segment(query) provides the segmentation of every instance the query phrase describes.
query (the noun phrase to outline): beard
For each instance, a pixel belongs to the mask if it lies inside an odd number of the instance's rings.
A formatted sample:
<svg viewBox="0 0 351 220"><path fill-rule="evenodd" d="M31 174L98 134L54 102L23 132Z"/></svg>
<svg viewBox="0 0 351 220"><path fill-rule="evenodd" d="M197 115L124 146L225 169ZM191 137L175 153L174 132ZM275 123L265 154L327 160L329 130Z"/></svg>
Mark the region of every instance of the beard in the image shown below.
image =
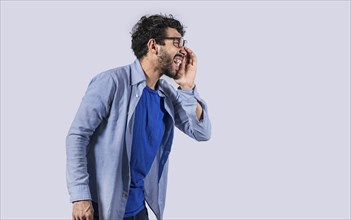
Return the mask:
<svg viewBox="0 0 351 220"><path fill-rule="evenodd" d="M160 51L160 55L158 56L160 65L160 72L165 75L173 79L177 79L178 78L177 71L172 67L175 65L173 59L165 50L161 49Z"/></svg>

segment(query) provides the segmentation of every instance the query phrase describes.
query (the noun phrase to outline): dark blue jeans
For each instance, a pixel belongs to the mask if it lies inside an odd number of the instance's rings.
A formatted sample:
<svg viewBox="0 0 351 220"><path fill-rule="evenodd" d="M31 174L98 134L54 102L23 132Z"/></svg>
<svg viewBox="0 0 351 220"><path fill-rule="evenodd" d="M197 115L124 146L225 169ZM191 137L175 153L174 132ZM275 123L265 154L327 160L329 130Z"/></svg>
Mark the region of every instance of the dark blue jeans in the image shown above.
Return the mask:
<svg viewBox="0 0 351 220"><path fill-rule="evenodd" d="M148 216L148 212L146 208L144 209L134 216L122 219L125 220L149 220ZM94 210L94 220L99 220L98 211L98 204L94 202L92 202L92 203Z"/></svg>

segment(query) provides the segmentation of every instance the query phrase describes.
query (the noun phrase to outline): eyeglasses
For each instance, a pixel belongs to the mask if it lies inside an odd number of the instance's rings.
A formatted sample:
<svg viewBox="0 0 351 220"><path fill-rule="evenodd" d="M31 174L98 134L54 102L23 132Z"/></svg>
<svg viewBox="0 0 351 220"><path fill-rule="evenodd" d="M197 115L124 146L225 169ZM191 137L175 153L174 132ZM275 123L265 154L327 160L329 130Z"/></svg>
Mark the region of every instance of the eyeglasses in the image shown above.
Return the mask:
<svg viewBox="0 0 351 220"><path fill-rule="evenodd" d="M173 45L176 47L180 48L185 47L185 46L187 43L188 42L181 37L164 37L162 38L158 38L156 39L163 40L167 39L169 40L173 40Z"/></svg>

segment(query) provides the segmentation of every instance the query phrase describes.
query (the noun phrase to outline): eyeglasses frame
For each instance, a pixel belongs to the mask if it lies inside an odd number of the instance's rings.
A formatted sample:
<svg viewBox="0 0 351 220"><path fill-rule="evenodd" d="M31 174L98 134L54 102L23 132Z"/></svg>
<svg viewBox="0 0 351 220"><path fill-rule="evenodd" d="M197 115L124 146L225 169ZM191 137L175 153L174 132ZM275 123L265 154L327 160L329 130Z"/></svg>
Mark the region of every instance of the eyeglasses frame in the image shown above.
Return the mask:
<svg viewBox="0 0 351 220"><path fill-rule="evenodd" d="M182 37L161 37L159 38L155 38L158 40L173 40L173 45L177 47L178 48L186 47L184 46L187 44L187 40L183 40L185 39ZM178 40L178 42L177 44L175 40ZM182 45L179 43L183 42Z"/></svg>

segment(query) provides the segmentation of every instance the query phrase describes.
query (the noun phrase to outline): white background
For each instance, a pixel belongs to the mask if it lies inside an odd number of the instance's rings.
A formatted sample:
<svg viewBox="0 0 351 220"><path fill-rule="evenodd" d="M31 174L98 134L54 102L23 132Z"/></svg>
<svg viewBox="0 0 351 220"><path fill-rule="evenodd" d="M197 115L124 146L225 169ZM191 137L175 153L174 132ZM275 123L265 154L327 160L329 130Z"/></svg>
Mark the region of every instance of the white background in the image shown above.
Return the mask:
<svg viewBox="0 0 351 220"><path fill-rule="evenodd" d="M176 133L170 161L169 184L165 214L167 219L350 219L350 1L226 1L218 2L204 1L152 2L140 1L124 2L102 1L1 1L1 219L70 219L71 211L65 180L65 137L83 95L91 78L104 70L131 63L135 59L130 46L130 30L143 14L171 13L187 26L185 38L189 41L189 45L198 55L197 85L201 95L208 103L213 126L212 138L209 142L197 143L181 133Z"/></svg>

